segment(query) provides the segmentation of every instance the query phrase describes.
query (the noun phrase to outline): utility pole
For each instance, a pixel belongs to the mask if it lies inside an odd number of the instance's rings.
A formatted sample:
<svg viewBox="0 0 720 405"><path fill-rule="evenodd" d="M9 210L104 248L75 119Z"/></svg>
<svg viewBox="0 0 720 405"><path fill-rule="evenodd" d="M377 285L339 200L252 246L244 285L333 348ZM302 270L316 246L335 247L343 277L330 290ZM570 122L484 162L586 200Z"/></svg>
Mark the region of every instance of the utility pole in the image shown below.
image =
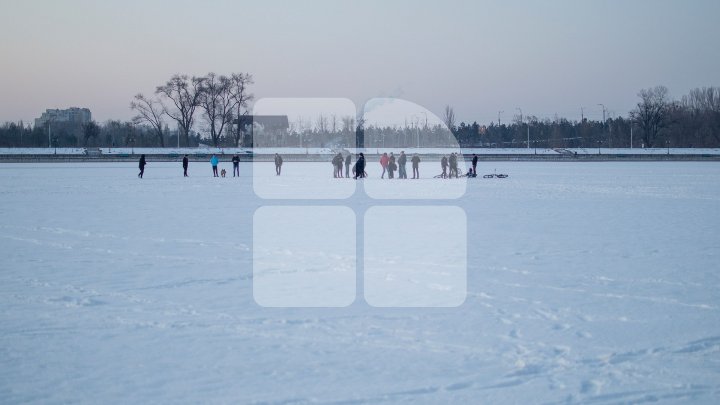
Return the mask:
<svg viewBox="0 0 720 405"><path fill-rule="evenodd" d="M498 112L498 126L501 126L501 114L505 112L501 110L499 111Z"/></svg>
<svg viewBox="0 0 720 405"><path fill-rule="evenodd" d="M604 128L606 120L605 116L606 114L606 109L604 104L600 103L599 103L596 105L602 106L603 118L602 125L602 129L604 132ZM599 145L598 147L598 152L599 150Z"/></svg>
<svg viewBox="0 0 720 405"><path fill-rule="evenodd" d="M630 149L634 148L633 147L633 126L631 122L630 127Z"/></svg>
<svg viewBox="0 0 720 405"><path fill-rule="evenodd" d="M581 123L585 122L584 121L584 107L580 107L581 111Z"/></svg>

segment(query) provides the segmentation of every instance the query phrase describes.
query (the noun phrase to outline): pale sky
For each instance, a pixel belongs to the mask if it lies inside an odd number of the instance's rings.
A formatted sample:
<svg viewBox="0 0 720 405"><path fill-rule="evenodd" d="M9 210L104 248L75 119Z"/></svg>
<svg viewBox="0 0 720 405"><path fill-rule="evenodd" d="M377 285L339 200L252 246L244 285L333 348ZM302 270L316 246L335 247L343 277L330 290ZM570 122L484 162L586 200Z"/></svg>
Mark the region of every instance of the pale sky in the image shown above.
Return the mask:
<svg viewBox="0 0 720 405"><path fill-rule="evenodd" d="M505 123L521 108L526 116L580 118L580 107L585 107L585 116L595 120L602 116L601 103L617 115L625 115L635 105L639 89L661 84L668 87L673 97L680 97L694 87L720 85L720 0L493 1L403 1L383 0L341 1L194 1L0 0L0 67L0 121L32 120L47 108L89 107L96 121L132 118L128 105L138 91L148 95L175 73L191 74L249 72L256 78L251 90L258 97L347 97L359 107L372 97L400 97L422 106L440 116L446 103L454 107L458 121L477 121L483 124L496 121L500 109Z"/></svg>

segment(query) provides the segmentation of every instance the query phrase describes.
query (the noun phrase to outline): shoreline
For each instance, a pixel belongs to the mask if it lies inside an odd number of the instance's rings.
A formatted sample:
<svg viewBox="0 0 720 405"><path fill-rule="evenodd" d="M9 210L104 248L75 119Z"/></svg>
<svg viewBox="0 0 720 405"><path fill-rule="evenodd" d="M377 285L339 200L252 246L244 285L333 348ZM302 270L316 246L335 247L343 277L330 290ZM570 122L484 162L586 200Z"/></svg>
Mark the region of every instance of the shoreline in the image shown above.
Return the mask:
<svg viewBox="0 0 720 405"><path fill-rule="evenodd" d="M536 161L559 162L620 162L635 161L639 162L674 161L701 161L720 162L720 155L702 154L640 154L636 155L628 154L604 154L567 155L529 154L525 155L505 154L488 154L478 155L478 161ZM0 163L81 163L104 162L136 162L140 157L140 153L124 155L98 155L94 156L69 154L38 155L32 154L0 155ZM298 155L289 154L283 156L284 161L301 162L328 162L332 159L332 155L320 154ZM157 162L182 162L182 156L167 154L145 154L147 160ZM245 155L239 154L240 162L264 161L273 161L274 155L266 154ZM206 162L212 154L196 154L187 156L191 162ZM423 154L423 161L440 161L441 154ZM379 155L365 153L366 158L370 161L379 160ZM233 154L217 154L221 160L229 160ZM463 154L464 160L469 162L472 158L473 154Z"/></svg>

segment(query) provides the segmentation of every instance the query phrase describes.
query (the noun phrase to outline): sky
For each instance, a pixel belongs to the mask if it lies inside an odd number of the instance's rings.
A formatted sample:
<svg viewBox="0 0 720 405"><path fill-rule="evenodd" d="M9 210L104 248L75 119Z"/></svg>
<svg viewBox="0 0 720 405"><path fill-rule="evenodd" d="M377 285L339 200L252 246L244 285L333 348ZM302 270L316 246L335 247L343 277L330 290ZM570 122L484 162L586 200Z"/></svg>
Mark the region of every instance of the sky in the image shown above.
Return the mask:
<svg viewBox="0 0 720 405"><path fill-rule="evenodd" d="M137 92L149 95L175 73L193 74L246 72L252 74L256 83L250 88L256 97L314 97L349 98L358 108L374 97L396 97L411 101L441 117L445 105L453 106L457 121L498 122L509 122L518 112L543 118L563 117L579 121L582 107L588 119L602 119L603 103L609 115L625 115L636 105L638 90L662 84L668 87L673 98L679 98L693 88L720 85L720 23L720 0L673 1L669 0L447 1L368 0L348 1L190 1L0 0L0 115L0 121L31 121L48 108L89 107L96 121L131 119L130 101Z"/></svg>

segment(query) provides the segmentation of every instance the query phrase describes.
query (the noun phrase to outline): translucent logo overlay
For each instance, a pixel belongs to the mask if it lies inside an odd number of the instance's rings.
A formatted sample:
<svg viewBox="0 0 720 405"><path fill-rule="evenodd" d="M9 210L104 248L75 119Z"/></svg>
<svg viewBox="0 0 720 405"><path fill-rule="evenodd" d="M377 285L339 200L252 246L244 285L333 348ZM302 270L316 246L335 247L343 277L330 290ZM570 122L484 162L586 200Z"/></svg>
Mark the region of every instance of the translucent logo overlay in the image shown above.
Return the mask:
<svg viewBox="0 0 720 405"><path fill-rule="evenodd" d="M464 209L456 203L465 195L467 166L456 139L442 120L427 109L405 100L382 98L369 100L359 112L350 100L335 98L267 98L257 101L253 110L252 136L253 148L253 190L262 202L253 217L253 293L256 304L267 307L346 307L361 299L374 307L453 307L462 305L467 295L467 218Z"/></svg>

